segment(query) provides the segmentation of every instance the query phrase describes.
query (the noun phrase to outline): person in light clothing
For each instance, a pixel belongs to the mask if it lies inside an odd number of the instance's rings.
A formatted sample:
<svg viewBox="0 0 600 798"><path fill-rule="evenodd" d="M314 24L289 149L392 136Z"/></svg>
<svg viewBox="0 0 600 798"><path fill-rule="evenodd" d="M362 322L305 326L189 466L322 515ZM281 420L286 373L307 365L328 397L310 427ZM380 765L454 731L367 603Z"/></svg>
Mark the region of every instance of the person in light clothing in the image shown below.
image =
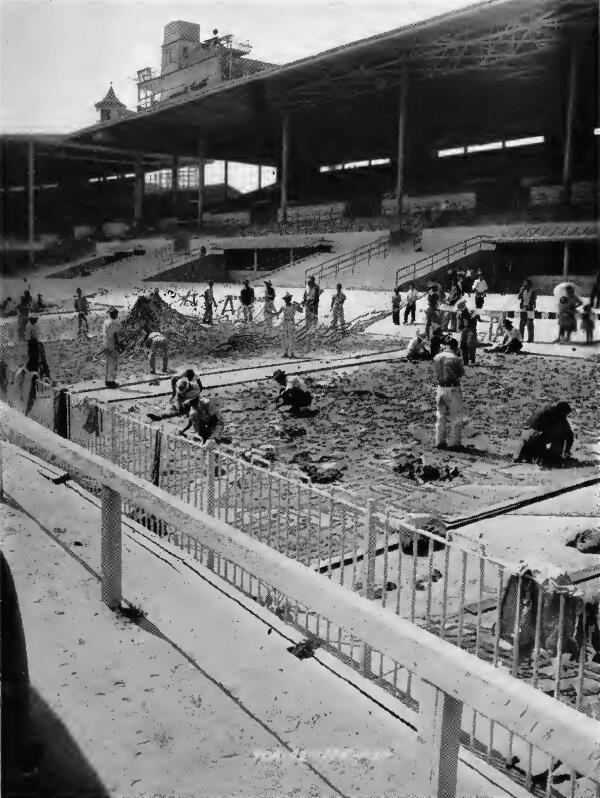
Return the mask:
<svg viewBox="0 0 600 798"><path fill-rule="evenodd" d="M210 438L220 440L223 430L223 422L218 410L218 400L199 397L192 402L187 425L183 429L179 431L179 435L185 436L188 429L193 428L194 434L202 439L203 444Z"/></svg>
<svg viewBox="0 0 600 798"><path fill-rule="evenodd" d="M502 322L505 332L504 336L500 344L490 349L489 352L497 352L505 354L518 354L522 349L523 345L521 335L518 329L515 328L510 320L505 317Z"/></svg>
<svg viewBox="0 0 600 798"><path fill-rule="evenodd" d="M149 366L151 375L156 373L156 356L159 355L162 357L162 373L168 372L168 342L166 336L160 332L152 331L146 326L146 338L145 345L150 349L149 358Z"/></svg>
<svg viewBox="0 0 600 798"><path fill-rule="evenodd" d="M288 292L284 297L284 306L278 311L277 316L283 314L282 331L282 342L284 349L283 357L295 357L293 350L295 338L295 317L298 312L302 313L302 308L299 303L292 301L292 296Z"/></svg>
<svg viewBox="0 0 600 798"><path fill-rule="evenodd" d="M345 330L344 308L343 306L347 296L342 292L342 284L337 284L336 288L336 292L333 296L331 301L332 321L331 325L333 329L337 329L339 323L343 334Z"/></svg>
<svg viewBox="0 0 600 798"><path fill-rule="evenodd" d="M108 311L108 318L104 321L103 330L103 334L104 352L106 360L106 376L105 381L106 387L114 389L118 387L116 380L119 360L120 344L119 336L120 332L120 325L117 320L118 312L113 306Z"/></svg>
<svg viewBox="0 0 600 798"><path fill-rule="evenodd" d="M408 361L416 361L431 360L431 355L424 343L425 334L417 329L414 336L409 343L406 356Z"/></svg>
<svg viewBox="0 0 600 798"><path fill-rule="evenodd" d="M452 337L448 342L448 349L439 353L433 360L433 367L434 379L437 386L436 397L436 415L435 444L438 449L460 448L461 443L463 404L460 382L465 373L463 363L459 355L459 349L458 342Z"/></svg>
<svg viewBox="0 0 600 798"><path fill-rule="evenodd" d="M414 283L410 283L409 289L405 298L404 325L415 324L416 304L418 297L418 293L414 287ZM410 323L408 320L410 316Z"/></svg>
<svg viewBox="0 0 600 798"><path fill-rule="evenodd" d="M489 290L488 284L484 278L481 269L477 273L477 278L473 284L472 289L475 294L475 305L476 309L480 309L484 306L485 297Z"/></svg>

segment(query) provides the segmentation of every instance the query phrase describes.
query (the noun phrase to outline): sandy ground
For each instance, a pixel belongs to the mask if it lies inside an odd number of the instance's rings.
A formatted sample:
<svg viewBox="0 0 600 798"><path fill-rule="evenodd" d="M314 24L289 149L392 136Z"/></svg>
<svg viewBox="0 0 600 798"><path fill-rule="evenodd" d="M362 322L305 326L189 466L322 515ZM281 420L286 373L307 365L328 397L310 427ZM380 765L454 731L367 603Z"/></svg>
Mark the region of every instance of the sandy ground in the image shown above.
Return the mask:
<svg viewBox="0 0 600 798"><path fill-rule="evenodd" d="M339 483L361 500L374 496L382 510L396 508L404 512L435 511L447 518L460 517L493 505L547 490L597 475L599 396L598 365L594 361L553 359L531 356L512 357L481 354L480 365L469 369L463 383L466 423L463 443L474 448L472 453L441 453L432 446L435 420L435 393L429 364L397 361L389 365L366 365L359 368L305 376L313 397L314 418L289 420L287 413L273 409L276 385L267 381L210 391L222 399L222 413L234 444L250 450L270 443L276 447L276 468L286 471L323 458L337 463L343 475ZM526 418L541 405L565 399L576 409L570 418L577 438L572 452L577 461L570 468L551 470L512 462ZM398 457L409 454L424 456L429 463L457 467L460 473L453 481L420 484L392 471ZM281 432L290 423L303 426L306 434L289 442ZM140 415L164 404L164 399L135 402ZM181 423L165 422L167 429L179 430Z"/></svg>
<svg viewBox="0 0 600 798"><path fill-rule="evenodd" d="M172 795L178 798L318 796L330 795L390 797L422 794L419 747L414 731L386 708L414 726L415 714L324 652L302 662L285 650L302 637L254 602L248 601L197 563L192 570L184 553L157 542L129 521L124 528L124 596L147 614L139 626L114 616L101 604L98 579L100 510L81 489L52 485L39 474L49 468L7 446L3 453L10 467L4 487L17 506L0 505L2 545L15 579L27 640L32 683L52 722L36 726L47 752L39 773L25 786L25 796L47 796L49 784L59 788L52 794L129 796ZM518 786L464 750L460 751L458 795L526 795ZM65 740L69 743L70 759L60 758Z"/></svg>

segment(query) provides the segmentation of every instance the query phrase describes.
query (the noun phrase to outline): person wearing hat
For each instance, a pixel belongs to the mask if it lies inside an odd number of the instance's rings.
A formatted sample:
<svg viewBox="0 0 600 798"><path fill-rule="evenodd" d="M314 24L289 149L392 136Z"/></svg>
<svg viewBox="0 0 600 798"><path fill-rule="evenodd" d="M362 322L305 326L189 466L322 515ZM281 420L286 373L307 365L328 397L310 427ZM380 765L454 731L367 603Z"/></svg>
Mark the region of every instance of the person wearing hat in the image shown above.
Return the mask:
<svg viewBox="0 0 600 798"><path fill-rule="evenodd" d="M436 387L436 413L435 444L438 449L460 448L461 444L463 405L461 389L461 379L464 375L464 367L459 354L459 348L457 340L451 337L447 340L447 349L436 355L433 360L433 374Z"/></svg>
<svg viewBox="0 0 600 798"><path fill-rule="evenodd" d="M308 279L307 288L304 293L303 302L305 309L306 328L312 327L316 327L318 323L318 312L320 296L323 292L316 282L315 277L311 275Z"/></svg>
<svg viewBox="0 0 600 798"><path fill-rule="evenodd" d="M175 384L171 402L170 410L164 413L159 414L151 413L147 414L150 419L154 421L164 420L184 415L188 415L191 409L199 398L202 388L200 381L196 379L194 371L190 369L183 374L172 379Z"/></svg>
<svg viewBox="0 0 600 798"><path fill-rule="evenodd" d="M462 299L457 302L456 308L457 312L458 329L461 331L460 348L464 365L475 365L475 357L477 345L477 323L481 319L475 312L468 310L466 300Z"/></svg>
<svg viewBox="0 0 600 798"><path fill-rule="evenodd" d="M278 369L273 373L273 378L280 387L279 394L275 401L277 407L282 405L289 406L291 415L300 415L302 411L308 409L312 402L312 394L309 392L305 383L300 377L294 376L289 381L284 371Z"/></svg>
<svg viewBox="0 0 600 798"><path fill-rule="evenodd" d="M250 281L247 279L244 280L244 286L240 293L240 300L244 318L244 322L253 322L253 307L255 300L255 294L254 290L250 285Z"/></svg>
<svg viewBox="0 0 600 798"><path fill-rule="evenodd" d="M177 434L185 437L186 432L192 427L195 435L201 438L204 443L211 438L220 439L223 431L223 422L218 409L218 402L215 398L211 399L198 397L191 402L190 411L187 425Z"/></svg>
<svg viewBox="0 0 600 798"><path fill-rule="evenodd" d="M264 316L266 327L273 328L273 319L276 314L274 301L276 296L275 291L270 280L264 280L265 287L264 304Z"/></svg>
<svg viewBox="0 0 600 798"><path fill-rule="evenodd" d="M331 325L332 329L337 329L339 321L342 333L345 333L345 327L344 310L343 306L347 296L342 291L342 284L338 283L336 286L336 292L333 296L331 301L332 321Z"/></svg>
<svg viewBox="0 0 600 798"><path fill-rule="evenodd" d="M546 406L532 415L526 422L524 431L522 435L522 445L516 458L516 462L535 462L548 465L557 465L570 456L574 440L574 436L567 417L572 411L571 407L565 400L553 405Z"/></svg>
<svg viewBox="0 0 600 798"><path fill-rule="evenodd" d="M217 309L217 304L214 297L213 289L214 281L209 280L208 287L204 292L203 296L204 300L204 306L203 323L211 325L213 320L213 308Z"/></svg>
<svg viewBox="0 0 600 798"><path fill-rule="evenodd" d="M105 383L107 388L117 388L118 386L116 379L119 361L120 342L119 338L120 332L120 325L117 320L118 312L116 308L112 307L107 312L108 318L104 320L103 329L104 354L106 359L106 374Z"/></svg>
<svg viewBox="0 0 600 798"><path fill-rule="evenodd" d="M299 303L293 301L292 295L288 291L284 296L284 306L277 312L277 316L283 314L282 331L282 344L284 347L283 357L295 357L293 350L295 338L295 317L298 312L302 313L302 308Z"/></svg>
<svg viewBox="0 0 600 798"><path fill-rule="evenodd" d="M473 284L472 289L475 294L475 305L476 309L481 309L484 303L485 297L489 289L486 281L483 276L482 270L480 268L477 273L477 278Z"/></svg>

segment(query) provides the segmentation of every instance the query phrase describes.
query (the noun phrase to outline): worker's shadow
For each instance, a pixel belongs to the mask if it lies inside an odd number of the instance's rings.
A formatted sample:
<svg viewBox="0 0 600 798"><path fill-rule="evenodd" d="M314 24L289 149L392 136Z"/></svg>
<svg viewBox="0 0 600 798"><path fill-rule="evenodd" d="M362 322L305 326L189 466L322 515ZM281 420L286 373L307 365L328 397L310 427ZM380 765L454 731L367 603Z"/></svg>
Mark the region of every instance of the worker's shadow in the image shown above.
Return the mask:
<svg viewBox="0 0 600 798"><path fill-rule="evenodd" d="M30 720L27 738L30 742L31 754L29 754L31 775L24 775L14 767L13 763L3 762L3 795L21 798L39 798L39 796L79 796L87 798L109 798L109 793L92 766L81 751L77 742L59 717L44 700L34 687L30 687ZM89 711L82 708L81 713ZM102 740L98 740L98 744L102 745Z"/></svg>

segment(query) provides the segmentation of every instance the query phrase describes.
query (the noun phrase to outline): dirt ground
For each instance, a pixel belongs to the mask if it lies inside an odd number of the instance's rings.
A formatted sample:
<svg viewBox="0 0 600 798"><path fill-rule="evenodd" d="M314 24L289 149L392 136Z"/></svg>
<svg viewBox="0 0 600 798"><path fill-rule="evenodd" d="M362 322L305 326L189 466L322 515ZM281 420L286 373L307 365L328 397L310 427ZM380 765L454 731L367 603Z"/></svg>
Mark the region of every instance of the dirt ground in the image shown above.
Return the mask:
<svg viewBox="0 0 600 798"><path fill-rule="evenodd" d="M384 508L396 507L401 510L436 512L448 518L475 512L492 505L525 497L534 488L539 493L597 475L598 420L600 407L599 366L596 362L532 356L510 357L481 353L479 366L469 369L463 383L466 422L462 442L472 450L467 453L445 453L434 449L435 397L430 364L399 361L389 365L373 365L347 370L306 376L306 382L313 394L314 417L290 420L288 412L276 410L272 404L277 392L275 384L265 381L210 391L220 397L226 428L234 444L250 451L270 444L275 447L275 468L288 472L321 461L333 462L343 475L335 484L349 490L361 500L373 496ZM576 462L563 469L544 469L534 465L513 463L525 419L540 406L565 399L575 408L570 421L577 437L572 451ZM458 470L450 480L422 482L393 470L400 460L417 456L426 464ZM164 399L136 402L141 417ZM306 433L291 439L285 434L289 426L302 427ZM182 423L167 422L173 432L182 427Z"/></svg>

